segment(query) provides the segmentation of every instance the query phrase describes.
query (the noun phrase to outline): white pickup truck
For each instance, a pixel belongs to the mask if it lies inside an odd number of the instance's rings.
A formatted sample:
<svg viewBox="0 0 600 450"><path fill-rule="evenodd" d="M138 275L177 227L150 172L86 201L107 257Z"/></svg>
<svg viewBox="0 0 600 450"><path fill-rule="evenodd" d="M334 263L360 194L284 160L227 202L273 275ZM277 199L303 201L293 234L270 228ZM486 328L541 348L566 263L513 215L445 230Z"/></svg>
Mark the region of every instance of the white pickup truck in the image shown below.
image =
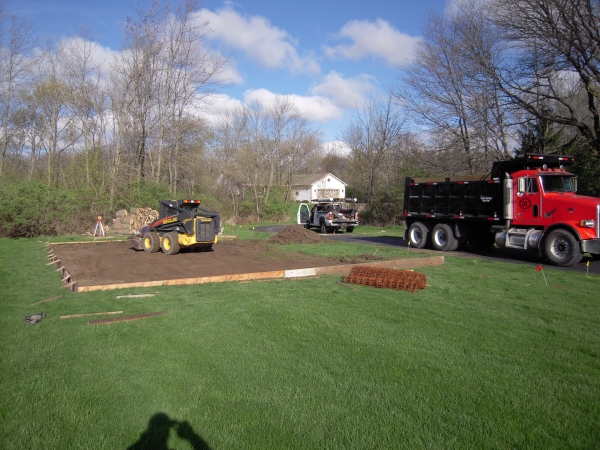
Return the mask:
<svg viewBox="0 0 600 450"><path fill-rule="evenodd" d="M335 231L344 230L347 232L353 232L354 228L359 224L359 213L354 209L352 204L356 203L357 199L352 199L329 198L311 200L314 205L311 209L307 203L301 203L297 215L298 224L305 226L306 229L314 228L318 228L322 234L330 233Z"/></svg>

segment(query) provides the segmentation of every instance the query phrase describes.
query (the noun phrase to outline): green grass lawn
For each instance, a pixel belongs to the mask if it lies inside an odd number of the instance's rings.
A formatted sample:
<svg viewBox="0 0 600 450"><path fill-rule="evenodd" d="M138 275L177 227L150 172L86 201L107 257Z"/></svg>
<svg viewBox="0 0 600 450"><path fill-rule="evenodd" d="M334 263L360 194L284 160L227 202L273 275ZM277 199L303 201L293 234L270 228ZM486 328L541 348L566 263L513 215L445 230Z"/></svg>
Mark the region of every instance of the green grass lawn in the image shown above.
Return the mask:
<svg viewBox="0 0 600 450"><path fill-rule="evenodd" d="M429 287L417 294L356 286L354 291L338 284L339 277L247 283L228 283L72 294L63 288L53 266L46 266L46 249L35 240L0 240L0 246L0 447L4 449L89 449L164 448L222 449L457 448L473 449L496 448L597 448L600 441L600 344L599 277L546 269L549 288L535 267L447 257L444 266L424 268ZM91 326L86 322L97 317L61 320L60 315L120 310L127 315L165 310L168 314L137 321ZM37 326L25 325L23 312L48 314ZM155 297L118 299L116 295L155 293ZM29 304L59 295L63 298L33 306Z"/></svg>

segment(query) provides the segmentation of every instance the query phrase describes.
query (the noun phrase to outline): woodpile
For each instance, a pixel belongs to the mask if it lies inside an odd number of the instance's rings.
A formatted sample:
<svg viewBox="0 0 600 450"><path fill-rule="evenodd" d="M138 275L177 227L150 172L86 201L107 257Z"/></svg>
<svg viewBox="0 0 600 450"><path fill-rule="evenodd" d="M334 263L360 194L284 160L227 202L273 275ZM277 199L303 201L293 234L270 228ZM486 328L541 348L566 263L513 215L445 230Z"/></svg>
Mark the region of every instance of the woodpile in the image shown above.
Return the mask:
<svg viewBox="0 0 600 450"><path fill-rule="evenodd" d="M118 233L131 234L139 234L140 231L144 226L149 225L158 219L159 215L158 211L152 209L148 207L144 208L132 208L128 211L123 209L116 212L116 218L112 220L112 224L111 231Z"/></svg>

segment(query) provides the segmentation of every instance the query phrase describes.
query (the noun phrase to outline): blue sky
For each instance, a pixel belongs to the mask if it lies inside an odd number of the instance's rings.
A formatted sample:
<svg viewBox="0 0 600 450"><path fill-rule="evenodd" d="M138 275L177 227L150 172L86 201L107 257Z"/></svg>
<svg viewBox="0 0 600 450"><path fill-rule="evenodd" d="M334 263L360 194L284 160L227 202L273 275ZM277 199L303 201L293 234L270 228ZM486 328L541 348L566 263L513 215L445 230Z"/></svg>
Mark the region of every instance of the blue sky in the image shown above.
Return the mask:
<svg viewBox="0 0 600 450"><path fill-rule="evenodd" d="M421 27L431 9L441 13L446 6L446 0L395 1L391 0L252 0L226 1L206 0L199 5L198 15L209 20L213 31L208 42L214 49L231 56L226 75L231 84L219 91L213 102L214 108L242 103L257 99L268 102L278 95L291 95L301 114L313 122L314 127L323 131L324 141L335 141L352 118L361 102L382 93L395 82L401 67L410 60L419 38ZM78 0L4 0L6 12L27 18L41 37L47 36L56 39L67 39L77 34L81 24L86 25L97 39L99 58L106 60L122 49L122 28L128 16L135 16L135 2L128 0L104 0L89 2ZM141 1L142 6L149 2Z"/></svg>

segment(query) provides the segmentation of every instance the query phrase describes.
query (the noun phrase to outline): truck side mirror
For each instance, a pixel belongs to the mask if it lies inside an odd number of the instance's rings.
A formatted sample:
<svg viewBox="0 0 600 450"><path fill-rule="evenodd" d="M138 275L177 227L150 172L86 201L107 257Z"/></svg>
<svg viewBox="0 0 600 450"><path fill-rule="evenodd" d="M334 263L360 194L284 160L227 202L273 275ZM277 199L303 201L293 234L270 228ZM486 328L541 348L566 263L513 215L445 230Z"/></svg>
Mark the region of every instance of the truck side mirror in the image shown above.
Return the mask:
<svg viewBox="0 0 600 450"><path fill-rule="evenodd" d="M526 192L527 190L527 178L523 177L522 177L518 179L518 192Z"/></svg>

